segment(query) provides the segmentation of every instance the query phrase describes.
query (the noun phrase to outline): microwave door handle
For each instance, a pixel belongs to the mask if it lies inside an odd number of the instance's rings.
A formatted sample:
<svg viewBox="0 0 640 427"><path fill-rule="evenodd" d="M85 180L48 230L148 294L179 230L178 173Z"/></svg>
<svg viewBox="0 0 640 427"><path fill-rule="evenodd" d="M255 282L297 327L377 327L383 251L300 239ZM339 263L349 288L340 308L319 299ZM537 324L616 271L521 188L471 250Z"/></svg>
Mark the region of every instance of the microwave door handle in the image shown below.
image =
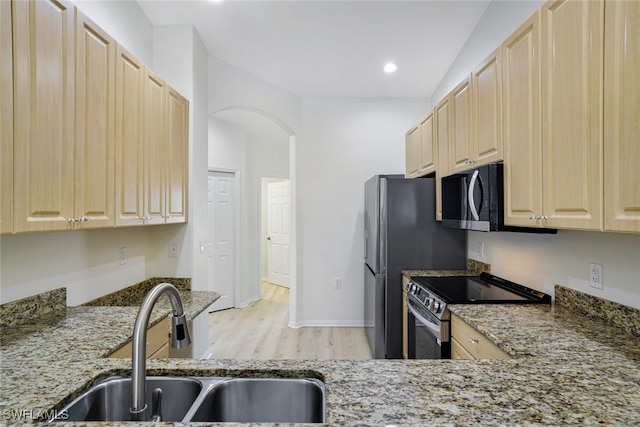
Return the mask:
<svg viewBox="0 0 640 427"><path fill-rule="evenodd" d="M469 207L474 220L477 221L479 220L479 216L475 206L474 193L475 185L476 185L479 172L478 170L475 170L473 174L469 185L468 192Z"/></svg>
<svg viewBox="0 0 640 427"><path fill-rule="evenodd" d="M412 315L429 329L432 333L434 335L439 339L441 339L441 331L439 326L428 320L420 314L414 309L412 305L413 305L411 301L407 299L407 306Z"/></svg>

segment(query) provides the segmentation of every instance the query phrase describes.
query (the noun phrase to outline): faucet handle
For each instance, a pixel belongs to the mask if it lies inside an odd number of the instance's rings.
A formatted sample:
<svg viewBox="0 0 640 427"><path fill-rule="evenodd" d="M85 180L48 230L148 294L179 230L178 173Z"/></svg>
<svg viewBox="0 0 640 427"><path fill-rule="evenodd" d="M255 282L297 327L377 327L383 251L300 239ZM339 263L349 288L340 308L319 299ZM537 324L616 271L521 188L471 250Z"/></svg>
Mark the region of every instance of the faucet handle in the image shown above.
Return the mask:
<svg viewBox="0 0 640 427"><path fill-rule="evenodd" d="M152 397L152 406L151 421L158 422L162 421L161 411L161 407L162 395L163 392L161 388L157 388L153 390Z"/></svg>

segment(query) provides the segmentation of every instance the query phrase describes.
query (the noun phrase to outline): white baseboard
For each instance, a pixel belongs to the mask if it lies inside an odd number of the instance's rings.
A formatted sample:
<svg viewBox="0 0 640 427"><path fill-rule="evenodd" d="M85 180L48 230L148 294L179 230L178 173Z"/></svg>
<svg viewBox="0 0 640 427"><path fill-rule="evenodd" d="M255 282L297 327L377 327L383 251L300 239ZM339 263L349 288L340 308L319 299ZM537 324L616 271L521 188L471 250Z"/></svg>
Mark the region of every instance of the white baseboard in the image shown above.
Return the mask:
<svg viewBox="0 0 640 427"><path fill-rule="evenodd" d="M246 301L238 304L235 308L244 308L251 304L253 302L258 301L261 299L257 296L253 297L252 297Z"/></svg>
<svg viewBox="0 0 640 427"><path fill-rule="evenodd" d="M313 327L364 327L364 321L347 320L343 321L317 320L319 321L311 321L289 322L288 326L292 328Z"/></svg>

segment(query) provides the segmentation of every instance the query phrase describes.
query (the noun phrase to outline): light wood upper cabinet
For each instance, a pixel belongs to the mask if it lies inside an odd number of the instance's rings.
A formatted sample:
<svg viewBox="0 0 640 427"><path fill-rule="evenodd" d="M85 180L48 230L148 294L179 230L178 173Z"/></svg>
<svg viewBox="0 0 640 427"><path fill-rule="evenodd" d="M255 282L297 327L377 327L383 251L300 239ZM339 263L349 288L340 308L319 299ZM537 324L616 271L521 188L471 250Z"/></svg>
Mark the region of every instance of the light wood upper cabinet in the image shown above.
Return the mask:
<svg viewBox="0 0 640 427"><path fill-rule="evenodd" d="M450 95L450 111L449 111L451 123L449 144L449 172L454 173L469 169L473 159L473 153L471 141L472 129L472 117L471 108L472 104L471 93L471 80L468 78L453 89Z"/></svg>
<svg viewBox="0 0 640 427"><path fill-rule="evenodd" d="M545 225L550 227L595 230L602 230L603 160L602 156L603 48L604 3L599 1L551 1L542 6L541 41L542 98L543 175L543 188Z"/></svg>
<svg viewBox="0 0 640 427"><path fill-rule="evenodd" d="M74 6L66 1L47 1L13 1L14 69L14 154L15 158L14 183L14 223L16 232L65 230L71 229L73 224L69 222L73 215L74 153L74 25Z"/></svg>
<svg viewBox="0 0 640 427"><path fill-rule="evenodd" d="M442 187L441 178L449 174L449 168L448 149L450 142L449 136L450 134L450 116L449 111L450 101L450 97L446 96L434 109L434 121L435 125L434 140L434 144L436 148L437 156L436 181L436 220L442 221Z"/></svg>
<svg viewBox="0 0 640 427"><path fill-rule="evenodd" d="M144 169L144 214L145 222L149 224L156 224L165 223L165 157L164 148L166 144L166 97L167 85L162 79L150 70L146 68L144 83L144 129L143 133L144 145L143 155Z"/></svg>
<svg viewBox="0 0 640 427"><path fill-rule="evenodd" d="M471 110L472 114L472 166L478 166L503 160L502 95L502 84L501 51L499 47L481 64L474 70L471 76L472 102Z"/></svg>
<svg viewBox="0 0 640 427"><path fill-rule="evenodd" d="M0 174L0 234L13 233L13 67L11 2L6 1L0 1L0 163L1 167Z"/></svg>
<svg viewBox="0 0 640 427"><path fill-rule="evenodd" d="M189 116L189 105L187 100L172 88L168 86L167 97L167 144L166 151L167 155L166 182L166 223L185 222L187 217L188 177L187 172L188 168Z"/></svg>
<svg viewBox="0 0 640 427"><path fill-rule="evenodd" d="M540 63L539 59L540 15L538 12L531 17L502 44L503 81L503 120L504 142L504 170L505 224L517 226L538 226L542 223L535 218L542 215L542 176L543 170L540 113Z"/></svg>
<svg viewBox="0 0 640 427"><path fill-rule="evenodd" d="M605 212L604 227L606 231L633 232L640 233L640 91L638 87L638 79L640 75L640 1L606 1L605 6L605 18L604 105L604 202Z"/></svg>
<svg viewBox="0 0 640 427"><path fill-rule="evenodd" d="M116 44L110 36L79 12L77 12L76 41L77 45L76 63L75 172L74 213L78 228L92 228L114 226L114 218L114 101Z"/></svg>
<svg viewBox="0 0 640 427"><path fill-rule="evenodd" d="M436 153L433 136L434 136L434 118L433 111L429 111L419 122L420 130L420 154L419 173L421 176L426 175L435 171L436 166L435 162L436 158Z"/></svg>
<svg viewBox="0 0 640 427"><path fill-rule="evenodd" d="M421 140L420 126L416 125L407 132L405 136L405 151L406 165L405 178L414 178L419 176Z"/></svg>
<svg viewBox="0 0 640 427"><path fill-rule="evenodd" d="M143 139L144 86L145 76L145 69L144 64L128 52L118 45L116 57L115 129L115 198L116 226L143 225L144 208Z"/></svg>

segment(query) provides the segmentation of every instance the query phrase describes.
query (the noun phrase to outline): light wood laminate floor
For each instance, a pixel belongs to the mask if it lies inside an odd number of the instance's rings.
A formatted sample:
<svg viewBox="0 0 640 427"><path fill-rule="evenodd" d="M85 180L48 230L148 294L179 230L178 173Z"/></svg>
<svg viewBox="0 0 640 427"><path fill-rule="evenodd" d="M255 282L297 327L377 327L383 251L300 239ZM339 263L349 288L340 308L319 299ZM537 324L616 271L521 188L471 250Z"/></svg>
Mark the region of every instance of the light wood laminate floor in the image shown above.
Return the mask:
<svg viewBox="0 0 640 427"><path fill-rule="evenodd" d="M212 358L217 359L371 359L372 355L363 328L331 327L307 327L295 329L288 326L289 314L289 289L264 282L262 286L262 299L242 309L230 309L214 312L209 315L211 350Z"/></svg>

